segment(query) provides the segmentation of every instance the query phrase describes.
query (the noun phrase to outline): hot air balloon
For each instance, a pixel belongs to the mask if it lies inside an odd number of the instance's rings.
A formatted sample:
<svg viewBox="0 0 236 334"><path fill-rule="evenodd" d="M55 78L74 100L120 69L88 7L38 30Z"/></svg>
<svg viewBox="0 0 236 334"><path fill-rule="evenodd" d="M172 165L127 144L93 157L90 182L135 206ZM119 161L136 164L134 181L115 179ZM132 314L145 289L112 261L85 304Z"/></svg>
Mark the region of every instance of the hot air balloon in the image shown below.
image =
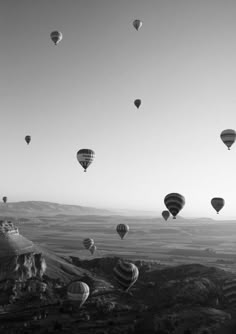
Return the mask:
<svg viewBox="0 0 236 334"><path fill-rule="evenodd" d="M162 212L162 214L163 218L167 221L170 215L169 211L166 210Z"/></svg>
<svg viewBox="0 0 236 334"><path fill-rule="evenodd" d="M68 300L73 301L79 304L80 308L82 306L87 299L89 295L90 291L89 286L85 283L81 281L75 281L71 283L70 283L68 287L67 288L67 296Z"/></svg>
<svg viewBox="0 0 236 334"><path fill-rule="evenodd" d="M227 129L227 130L222 131L220 136L223 142L228 148L229 151L230 149L230 148L235 141L236 137L236 131L231 129Z"/></svg>
<svg viewBox="0 0 236 334"><path fill-rule="evenodd" d="M141 28L142 24L142 21L138 19L137 19L133 21L133 25L134 27L137 31Z"/></svg>
<svg viewBox="0 0 236 334"><path fill-rule="evenodd" d="M94 244L94 240L90 238L87 238L83 240L83 244L85 248L89 250Z"/></svg>
<svg viewBox="0 0 236 334"><path fill-rule="evenodd" d="M219 214L219 211L224 207L225 203L224 199L222 198L212 198L211 203L212 207L216 210L217 214Z"/></svg>
<svg viewBox="0 0 236 334"><path fill-rule="evenodd" d="M138 108L139 108L141 104L141 100L140 99L136 99L134 102L135 106Z"/></svg>
<svg viewBox="0 0 236 334"><path fill-rule="evenodd" d="M129 226L126 224L121 223L123 224L118 224L116 228L117 233L118 233L122 240L125 236L129 231Z"/></svg>
<svg viewBox="0 0 236 334"><path fill-rule="evenodd" d="M5 204L7 201L7 197L5 195L2 199Z"/></svg>
<svg viewBox="0 0 236 334"><path fill-rule="evenodd" d="M128 291L133 284L135 283L138 278L139 274L139 271L137 267L132 263L131 263L124 261L119 261L115 268L113 269L114 277L117 282L121 287L123 289L126 291Z"/></svg>
<svg viewBox="0 0 236 334"><path fill-rule="evenodd" d="M177 214L181 211L185 204L185 197L178 193L171 193L167 195L166 195L164 199L164 203L166 206L169 212L172 214L174 220L175 219L176 219Z"/></svg>
<svg viewBox="0 0 236 334"><path fill-rule="evenodd" d="M89 248L89 252L90 251L92 255L96 252L97 248L95 244L94 244Z"/></svg>
<svg viewBox="0 0 236 334"><path fill-rule="evenodd" d="M29 144L31 140L31 136L30 135L26 135L28 136L25 136L25 140L27 144Z"/></svg>
<svg viewBox="0 0 236 334"><path fill-rule="evenodd" d="M236 308L236 279L228 279L226 280L225 280L223 285L222 288L224 297L231 306L232 307Z"/></svg>
<svg viewBox="0 0 236 334"><path fill-rule="evenodd" d="M89 149L82 149L77 152L77 159L81 165L84 168L84 172L86 172L86 170L92 162L93 161L95 156L95 152L93 150Z"/></svg>
<svg viewBox="0 0 236 334"><path fill-rule="evenodd" d="M63 36L61 32L57 31L52 31L50 35L51 39L54 43L56 45L62 40Z"/></svg>

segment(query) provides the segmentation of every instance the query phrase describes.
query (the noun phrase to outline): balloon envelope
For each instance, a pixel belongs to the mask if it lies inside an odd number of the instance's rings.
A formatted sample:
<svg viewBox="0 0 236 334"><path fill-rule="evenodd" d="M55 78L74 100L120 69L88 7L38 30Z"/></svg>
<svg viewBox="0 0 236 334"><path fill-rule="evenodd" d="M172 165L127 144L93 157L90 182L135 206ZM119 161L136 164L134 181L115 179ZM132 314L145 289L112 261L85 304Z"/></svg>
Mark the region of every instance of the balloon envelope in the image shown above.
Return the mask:
<svg viewBox="0 0 236 334"><path fill-rule="evenodd" d="M2 199L5 204L7 201L7 197L5 195Z"/></svg>
<svg viewBox="0 0 236 334"><path fill-rule="evenodd" d="M185 204L185 197L178 193L171 193L167 195L166 195L164 199L164 203L166 206L168 210L172 215L175 220L177 215L177 214L181 211Z"/></svg>
<svg viewBox="0 0 236 334"><path fill-rule="evenodd" d="M50 35L51 39L54 43L56 45L62 40L63 36L61 32L57 31L52 31Z"/></svg>
<svg viewBox="0 0 236 334"><path fill-rule="evenodd" d="M118 224L116 228L117 233L118 233L122 240L125 236L129 231L129 226L126 224L121 223L123 224Z"/></svg>
<svg viewBox="0 0 236 334"><path fill-rule="evenodd" d="M216 210L217 214L218 214L220 210L224 207L225 202L223 198L221 198L215 197L217 198L212 198L211 203L212 207Z"/></svg>
<svg viewBox="0 0 236 334"><path fill-rule="evenodd" d="M142 24L142 21L138 19L137 19L133 21L133 25L134 27L137 31L141 28Z"/></svg>
<svg viewBox="0 0 236 334"><path fill-rule="evenodd" d="M88 297L90 292L89 286L85 283L81 281L77 281L70 283L67 289L67 297L70 301L74 301L79 303L80 306L82 306Z"/></svg>
<svg viewBox="0 0 236 334"><path fill-rule="evenodd" d="M28 136L25 136L25 140L27 144L29 144L31 140L31 136L30 135L26 135Z"/></svg>
<svg viewBox="0 0 236 334"><path fill-rule="evenodd" d="M167 221L170 215L169 211L166 210L162 212L162 217Z"/></svg>
<svg viewBox="0 0 236 334"><path fill-rule="evenodd" d="M126 291L135 283L138 278L139 274L139 271L137 267L132 263L131 263L124 261L119 261L115 268L113 269L114 277L117 282L120 286L120 287Z"/></svg>
<svg viewBox="0 0 236 334"><path fill-rule="evenodd" d="M222 141L223 141L223 142L228 148L229 151L230 149L230 148L235 141L236 137L236 133L235 130L229 129L222 131L220 136Z"/></svg>
<svg viewBox="0 0 236 334"><path fill-rule="evenodd" d="M83 240L83 244L86 249L90 249L94 244L94 240L90 238L86 238Z"/></svg>
<svg viewBox="0 0 236 334"><path fill-rule="evenodd" d="M140 99L136 99L134 102L135 106L138 108L139 108L141 104L141 100Z"/></svg>
<svg viewBox="0 0 236 334"><path fill-rule="evenodd" d="M235 278L231 278L224 281L222 288L224 297L230 305L230 306L235 308L236 306L236 297L235 299L236 293L236 280Z"/></svg>
<svg viewBox="0 0 236 334"><path fill-rule="evenodd" d="M78 161L84 169L85 173L89 166L93 161L95 156L95 152L93 150L89 149L82 149L77 152L77 159Z"/></svg>

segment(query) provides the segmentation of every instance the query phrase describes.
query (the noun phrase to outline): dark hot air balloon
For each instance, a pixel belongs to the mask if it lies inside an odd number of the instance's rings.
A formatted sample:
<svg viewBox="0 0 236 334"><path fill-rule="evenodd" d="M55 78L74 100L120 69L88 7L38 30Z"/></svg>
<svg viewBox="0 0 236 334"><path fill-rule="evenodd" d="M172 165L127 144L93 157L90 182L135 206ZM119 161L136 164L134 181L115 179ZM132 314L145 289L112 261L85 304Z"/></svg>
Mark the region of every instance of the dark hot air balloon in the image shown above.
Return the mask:
<svg viewBox="0 0 236 334"><path fill-rule="evenodd" d="M138 19L137 19L133 21L133 25L134 27L137 31L141 28L142 24L142 21Z"/></svg>
<svg viewBox="0 0 236 334"><path fill-rule="evenodd" d="M219 214L219 211L224 207L225 203L224 199L222 198L215 197L217 198L212 198L211 203L212 207L216 210L217 214Z"/></svg>
<svg viewBox="0 0 236 334"><path fill-rule="evenodd" d="M178 193L171 193L167 195L166 195L164 199L164 203L166 206L169 212L172 214L174 220L176 217L180 211L184 207L185 203L185 197Z"/></svg>
<svg viewBox="0 0 236 334"><path fill-rule="evenodd" d="M141 104L141 100L140 99L136 99L134 102L135 106L138 108L139 108Z"/></svg>
<svg viewBox="0 0 236 334"><path fill-rule="evenodd" d="M135 283L138 278L139 274L139 271L137 267L132 263L124 261L119 261L115 268L113 269L114 277L117 282L120 286L120 287L126 291L128 291L133 284Z"/></svg>
<svg viewBox="0 0 236 334"><path fill-rule="evenodd" d="M63 36L61 32L57 31L52 31L50 35L51 39L54 43L56 45L62 40Z"/></svg>
<svg viewBox="0 0 236 334"><path fill-rule="evenodd" d="M30 135L26 135L28 136L25 136L25 140L27 144L29 144L31 140L31 136Z"/></svg>
<svg viewBox="0 0 236 334"><path fill-rule="evenodd" d="M230 148L235 141L236 137L236 133L235 130L229 129L222 131L220 136L223 142L228 148L229 151L230 149Z"/></svg>
<svg viewBox="0 0 236 334"><path fill-rule="evenodd" d="M5 195L2 199L5 204L7 201L7 197Z"/></svg>
<svg viewBox="0 0 236 334"><path fill-rule="evenodd" d="M170 215L169 211L166 210L162 212L162 217L167 221Z"/></svg>
<svg viewBox="0 0 236 334"><path fill-rule="evenodd" d="M117 233L118 233L122 240L125 236L129 231L129 226L126 224L121 223L123 224L118 224L116 228Z"/></svg>
<svg viewBox="0 0 236 334"><path fill-rule="evenodd" d="M89 149L82 149L77 152L77 159L78 161L84 169L84 172L86 172L86 171L89 166L93 161L95 156L95 152L93 150Z"/></svg>

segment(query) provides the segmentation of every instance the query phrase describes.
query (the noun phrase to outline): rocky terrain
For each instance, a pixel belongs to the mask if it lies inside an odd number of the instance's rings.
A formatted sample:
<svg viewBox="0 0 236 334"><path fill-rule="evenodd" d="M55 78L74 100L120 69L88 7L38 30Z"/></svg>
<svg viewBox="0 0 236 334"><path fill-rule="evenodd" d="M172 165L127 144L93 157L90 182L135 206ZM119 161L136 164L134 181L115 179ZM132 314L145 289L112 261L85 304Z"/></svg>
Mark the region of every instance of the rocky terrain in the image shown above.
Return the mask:
<svg viewBox="0 0 236 334"><path fill-rule="evenodd" d="M63 208L63 210L54 212L55 205L43 204L43 208L47 214L52 208L55 215L50 218L37 218L38 211L34 214L35 206L42 208L42 203L21 203L22 211L29 209L29 214L37 217L21 219L20 228L24 235L15 233L16 228L9 222L12 208L9 209L7 223L2 223L0 250L0 333L41 333L126 334L130 333L183 334L221 334L236 333L235 317L236 313L236 280L234 255L229 254L230 261L226 265L222 255L212 253L209 243L204 244L209 262L202 263L200 257L178 257L178 263L156 260L142 259L139 255L144 253L144 243L147 239L138 239L140 234L148 236L148 254L153 254L160 258L158 243L150 244L156 238L162 238L162 243L168 244L167 236L174 231L174 227L158 225L156 234L145 231L144 227L154 229L156 225L143 224L141 219L135 225L131 225L133 218L128 218L132 229L127 240L120 242L110 226L103 222L105 217L97 216L80 220L73 216L75 208ZM114 276L114 268L123 260L131 262L138 268L139 275L137 280L127 293L120 289ZM89 288L89 296L81 307L77 301L69 300L67 291L70 283L76 281L83 281ZM107 241L107 252L98 252L92 256L83 247L81 241L89 233L95 235L99 250ZM199 238L205 235L199 230L205 229L205 224L188 225L178 221L175 225L176 230L185 231L187 239L198 232ZM56 252L46 246L53 237L61 246L62 252ZM71 255L66 252L73 242L79 255ZM107 224L116 224L120 217L108 216ZM65 209L71 211L71 216L59 219ZM129 250L130 245L134 246L135 257ZM232 234L231 225L228 224L228 234ZM121 250L114 253L114 245ZM221 231L221 226L217 225L218 230ZM213 263L210 257L215 256ZM99 244L99 236L103 242ZM212 223L207 225L208 230ZM7 234L3 236L6 229ZM176 240L176 235L172 238Z"/></svg>
<svg viewBox="0 0 236 334"><path fill-rule="evenodd" d="M154 262L142 261L136 261L135 265L139 268L139 278L129 292L122 292L116 284L113 275L113 268L120 259L116 257L81 260L77 257L61 258L43 249L38 249L47 263L47 268L44 275L37 281L46 283L47 289L40 292L40 288L33 291L28 288L35 279L34 277L22 281L14 279L3 280L0 286L1 296L0 330L4 333L131 333L171 333L175 334L204 333L224 333L229 327L235 315L234 306L225 298L222 287L225 281L234 278L233 274L216 268L195 264L167 267ZM66 290L69 283L75 280L81 280L90 286L90 296L81 308L67 301ZM11 298L16 285L17 289L16 298Z"/></svg>

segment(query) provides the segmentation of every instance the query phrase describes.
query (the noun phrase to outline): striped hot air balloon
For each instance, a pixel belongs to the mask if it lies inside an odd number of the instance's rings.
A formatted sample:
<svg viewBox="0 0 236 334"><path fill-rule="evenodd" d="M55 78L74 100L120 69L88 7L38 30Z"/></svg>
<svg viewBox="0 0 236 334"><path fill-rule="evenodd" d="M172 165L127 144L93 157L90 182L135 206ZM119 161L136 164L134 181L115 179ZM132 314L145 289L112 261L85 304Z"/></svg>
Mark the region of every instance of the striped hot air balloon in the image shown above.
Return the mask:
<svg viewBox="0 0 236 334"><path fill-rule="evenodd" d="M138 109L141 105L141 100L140 99L136 99L134 102L134 104Z"/></svg>
<svg viewBox="0 0 236 334"><path fill-rule="evenodd" d="M165 210L162 212L162 217L167 221L170 215L169 211Z"/></svg>
<svg viewBox="0 0 236 334"><path fill-rule="evenodd" d="M89 250L94 244L94 240L90 238L87 238L83 240L83 244L85 248Z"/></svg>
<svg viewBox="0 0 236 334"><path fill-rule="evenodd" d="M84 172L86 172L86 171L89 166L93 161L95 156L95 152L93 150L89 149L82 149L77 152L77 159L78 161L84 169Z"/></svg>
<svg viewBox="0 0 236 334"><path fill-rule="evenodd" d="M136 30L138 31L142 26L142 21L138 19L137 19L133 21L133 25Z"/></svg>
<svg viewBox="0 0 236 334"><path fill-rule="evenodd" d="M236 307L236 279L229 279L225 281L222 287L224 297L227 302L232 306Z"/></svg>
<svg viewBox="0 0 236 334"><path fill-rule="evenodd" d="M89 295L90 291L89 286L85 283L81 281L75 281L71 283L70 283L67 289L67 296L68 300L73 301L79 303L80 308L81 307L87 299Z"/></svg>
<svg viewBox="0 0 236 334"><path fill-rule="evenodd" d="M181 211L185 204L185 197L178 193L171 193L167 195L166 195L164 199L164 203L166 206L169 212L172 214L174 220L175 219L176 219L177 214Z"/></svg>
<svg viewBox="0 0 236 334"><path fill-rule="evenodd" d="M62 40L63 36L61 32L57 31L52 31L54 32L51 32L50 36L52 41L54 42L54 45L56 45Z"/></svg>
<svg viewBox="0 0 236 334"><path fill-rule="evenodd" d="M219 214L219 211L224 207L225 203L224 199L222 198L215 197L217 198L212 198L211 203L212 207L216 210L217 214Z"/></svg>
<svg viewBox="0 0 236 334"><path fill-rule="evenodd" d="M122 240L125 236L129 231L129 226L126 224L121 223L123 224L118 224L116 228L117 233L118 233Z"/></svg>
<svg viewBox="0 0 236 334"><path fill-rule="evenodd" d="M228 148L229 151L230 149L230 148L235 141L236 137L236 131L231 129L227 129L227 130L222 131L220 136L223 142Z"/></svg>
<svg viewBox="0 0 236 334"><path fill-rule="evenodd" d="M137 267L132 263L131 263L124 261L120 261L113 270L114 273L114 277L120 287L126 291L128 291L133 284L135 283L138 278L139 274L139 271Z"/></svg>

